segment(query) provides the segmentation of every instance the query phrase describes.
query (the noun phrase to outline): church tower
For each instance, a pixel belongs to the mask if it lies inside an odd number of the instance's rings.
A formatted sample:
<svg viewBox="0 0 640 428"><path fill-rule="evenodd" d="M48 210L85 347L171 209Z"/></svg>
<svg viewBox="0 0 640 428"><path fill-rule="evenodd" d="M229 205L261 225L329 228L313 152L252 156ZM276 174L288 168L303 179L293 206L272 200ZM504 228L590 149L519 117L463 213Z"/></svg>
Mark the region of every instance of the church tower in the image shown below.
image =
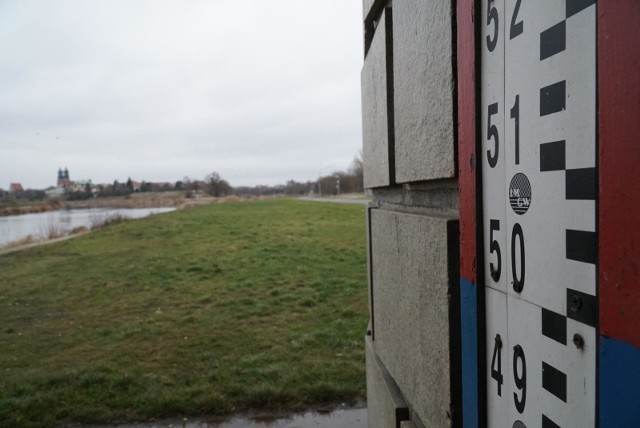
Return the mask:
<svg viewBox="0 0 640 428"><path fill-rule="evenodd" d="M57 187L65 187L65 188L70 185L69 172L67 168L65 167L64 171L60 168L59 167L58 174L57 183Z"/></svg>

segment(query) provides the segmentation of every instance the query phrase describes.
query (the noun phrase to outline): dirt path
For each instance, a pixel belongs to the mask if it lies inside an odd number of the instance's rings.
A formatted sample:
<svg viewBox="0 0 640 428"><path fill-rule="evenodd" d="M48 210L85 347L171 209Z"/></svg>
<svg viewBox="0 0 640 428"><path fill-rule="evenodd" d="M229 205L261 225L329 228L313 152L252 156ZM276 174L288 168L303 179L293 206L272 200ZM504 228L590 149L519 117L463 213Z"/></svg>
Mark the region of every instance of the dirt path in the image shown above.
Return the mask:
<svg viewBox="0 0 640 428"><path fill-rule="evenodd" d="M365 205L369 203L371 199L365 198L346 198L324 197L298 197L299 200L315 202L328 202L333 203L354 204L358 204Z"/></svg>
<svg viewBox="0 0 640 428"><path fill-rule="evenodd" d="M53 239L45 239L23 245L7 247L5 248L0 247L0 256L3 255L30 248L43 245L51 244L64 241L78 237L90 233L90 231L85 231L87 232L82 232L68 235L61 237Z"/></svg>

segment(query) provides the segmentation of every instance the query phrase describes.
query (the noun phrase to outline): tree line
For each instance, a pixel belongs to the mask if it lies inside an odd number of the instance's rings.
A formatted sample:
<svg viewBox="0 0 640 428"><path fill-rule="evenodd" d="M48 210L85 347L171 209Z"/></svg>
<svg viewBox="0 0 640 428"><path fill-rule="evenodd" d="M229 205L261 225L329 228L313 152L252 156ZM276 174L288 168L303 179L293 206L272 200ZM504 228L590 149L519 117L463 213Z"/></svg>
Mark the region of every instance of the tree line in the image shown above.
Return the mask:
<svg viewBox="0 0 640 428"><path fill-rule="evenodd" d="M344 193L360 193L364 191L363 182L363 166L361 154L355 156L350 165L345 171L335 171L329 174L319 176L317 180L313 181L300 182L293 180L289 180L284 184L272 186L251 186L235 187L234 193L241 196L260 195L260 196L283 195L296 196L313 194L322 196L333 195Z"/></svg>
<svg viewBox="0 0 640 428"><path fill-rule="evenodd" d="M87 183L80 187L74 186L67 188L61 198L68 200L80 200L92 198L115 197L126 197L134 193L147 192L183 191L186 197L196 197L200 195L206 195L220 197L231 195L246 196L261 196L284 195L296 196L308 194L323 195L336 195L342 193L354 193L363 192L363 167L361 153L354 158L349 167L343 171L335 171L329 174L319 176L315 181L310 180L303 182L290 180L283 184L271 186L267 185L247 186L234 187L216 172L209 173L203 180L194 180L186 176L174 183L168 182L136 182L129 178L125 181L121 182L117 180L110 184L104 184L94 185ZM9 202L17 200L43 200L47 198L47 193L42 190L28 189L21 192L8 192L0 189L0 202Z"/></svg>

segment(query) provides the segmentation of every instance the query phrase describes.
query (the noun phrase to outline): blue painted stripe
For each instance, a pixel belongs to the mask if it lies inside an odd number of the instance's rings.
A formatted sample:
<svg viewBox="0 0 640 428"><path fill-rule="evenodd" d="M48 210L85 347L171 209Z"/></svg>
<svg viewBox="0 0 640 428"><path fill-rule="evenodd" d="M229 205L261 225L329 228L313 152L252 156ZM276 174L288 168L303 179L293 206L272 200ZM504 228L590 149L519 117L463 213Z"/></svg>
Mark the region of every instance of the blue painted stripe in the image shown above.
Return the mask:
<svg viewBox="0 0 640 428"><path fill-rule="evenodd" d="M463 424L464 428L477 428L479 424L478 403L478 331L477 288L470 282L461 277L460 284L461 318L462 374L462 390Z"/></svg>
<svg viewBox="0 0 640 428"><path fill-rule="evenodd" d="M622 341L601 337L600 344L599 391L600 428L613 428L636 427L640 426L640 407L639 403L640 391L640 350Z"/></svg>

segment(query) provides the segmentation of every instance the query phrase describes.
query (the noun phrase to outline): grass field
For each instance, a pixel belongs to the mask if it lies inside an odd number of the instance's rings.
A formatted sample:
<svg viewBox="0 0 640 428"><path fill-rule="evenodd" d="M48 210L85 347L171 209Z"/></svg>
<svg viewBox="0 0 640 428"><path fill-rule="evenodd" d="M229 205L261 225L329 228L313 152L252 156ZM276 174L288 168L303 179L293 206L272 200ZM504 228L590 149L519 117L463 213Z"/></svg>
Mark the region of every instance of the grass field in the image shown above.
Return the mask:
<svg viewBox="0 0 640 428"><path fill-rule="evenodd" d="M170 416L220 414L252 408L301 408L316 404L365 398L363 338L367 321L365 230L363 206L274 199L208 205L116 224L72 240L0 256L0 427L55 426L71 422L94 423L121 420L137 421Z"/></svg>

